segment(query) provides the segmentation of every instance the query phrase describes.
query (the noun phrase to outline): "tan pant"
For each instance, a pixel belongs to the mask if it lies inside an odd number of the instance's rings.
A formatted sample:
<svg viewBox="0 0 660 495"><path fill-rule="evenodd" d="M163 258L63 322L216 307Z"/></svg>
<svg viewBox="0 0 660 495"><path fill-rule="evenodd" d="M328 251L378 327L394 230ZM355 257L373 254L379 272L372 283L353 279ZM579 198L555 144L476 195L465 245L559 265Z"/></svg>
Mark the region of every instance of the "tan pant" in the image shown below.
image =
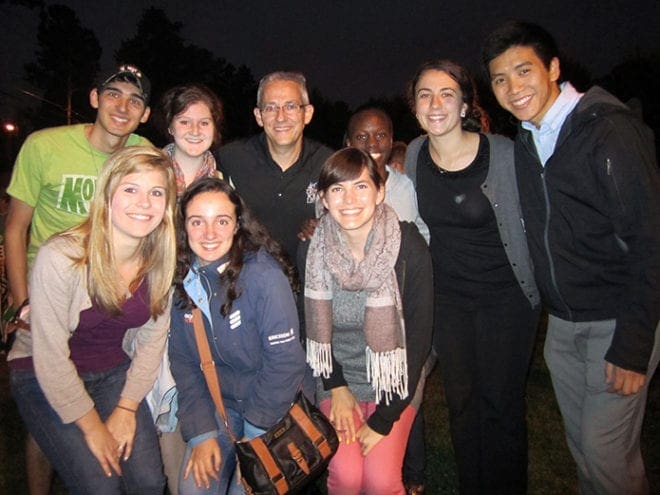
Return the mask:
<svg viewBox="0 0 660 495"><path fill-rule="evenodd" d="M162 461L169 491L171 495L178 495L178 489L179 479L182 469L182 464L186 448L186 444L181 435L180 428L180 424L177 424L176 431L161 433L159 437Z"/></svg>

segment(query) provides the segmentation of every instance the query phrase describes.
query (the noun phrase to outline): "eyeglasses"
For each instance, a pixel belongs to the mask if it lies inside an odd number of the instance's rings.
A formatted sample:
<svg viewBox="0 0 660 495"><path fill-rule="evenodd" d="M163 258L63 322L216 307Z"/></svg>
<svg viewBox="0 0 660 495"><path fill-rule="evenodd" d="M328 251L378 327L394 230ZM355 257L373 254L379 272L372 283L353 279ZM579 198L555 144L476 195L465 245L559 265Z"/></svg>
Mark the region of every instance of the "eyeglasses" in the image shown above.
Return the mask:
<svg viewBox="0 0 660 495"><path fill-rule="evenodd" d="M280 106L275 104L268 104L264 106L260 109L261 113L265 114L269 116L274 116L278 114L282 109L286 115L293 115L299 110L305 107L307 104L300 104L291 102L287 102Z"/></svg>

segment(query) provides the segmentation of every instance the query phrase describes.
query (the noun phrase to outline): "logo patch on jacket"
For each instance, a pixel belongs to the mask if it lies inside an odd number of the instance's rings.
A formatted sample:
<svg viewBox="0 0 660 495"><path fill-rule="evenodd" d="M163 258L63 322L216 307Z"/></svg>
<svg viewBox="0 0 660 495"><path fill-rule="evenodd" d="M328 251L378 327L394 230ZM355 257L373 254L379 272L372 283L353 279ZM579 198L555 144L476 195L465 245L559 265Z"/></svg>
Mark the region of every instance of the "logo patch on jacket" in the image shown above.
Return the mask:
<svg viewBox="0 0 660 495"><path fill-rule="evenodd" d="M317 182L310 182L306 189L306 203L309 204L314 204L317 198Z"/></svg>
<svg viewBox="0 0 660 495"><path fill-rule="evenodd" d="M241 314L240 310L236 310L229 315L229 319L230 329L234 329L240 326L241 324Z"/></svg>
<svg viewBox="0 0 660 495"><path fill-rule="evenodd" d="M268 336L269 345L277 345L285 343L290 342L296 338L295 333L292 327L289 331Z"/></svg>

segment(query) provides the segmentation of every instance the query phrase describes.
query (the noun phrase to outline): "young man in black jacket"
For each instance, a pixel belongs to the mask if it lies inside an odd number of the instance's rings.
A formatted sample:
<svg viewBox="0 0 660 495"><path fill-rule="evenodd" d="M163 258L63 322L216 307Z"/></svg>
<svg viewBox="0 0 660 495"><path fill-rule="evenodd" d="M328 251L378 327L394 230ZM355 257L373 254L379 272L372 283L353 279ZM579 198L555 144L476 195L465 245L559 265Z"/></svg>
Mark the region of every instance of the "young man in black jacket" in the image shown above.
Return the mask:
<svg viewBox="0 0 660 495"><path fill-rule="evenodd" d="M577 464L581 494L643 494L649 491L639 443L648 385L660 358L659 316L660 306L660 183L652 133L625 105L597 86L581 95L569 82L560 84L560 69L557 46L549 33L536 25L511 20L489 35L482 53L498 103L521 121L515 148L516 172L529 247L534 263L536 280L549 316L544 353L566 429L568 445Z"/></svg>

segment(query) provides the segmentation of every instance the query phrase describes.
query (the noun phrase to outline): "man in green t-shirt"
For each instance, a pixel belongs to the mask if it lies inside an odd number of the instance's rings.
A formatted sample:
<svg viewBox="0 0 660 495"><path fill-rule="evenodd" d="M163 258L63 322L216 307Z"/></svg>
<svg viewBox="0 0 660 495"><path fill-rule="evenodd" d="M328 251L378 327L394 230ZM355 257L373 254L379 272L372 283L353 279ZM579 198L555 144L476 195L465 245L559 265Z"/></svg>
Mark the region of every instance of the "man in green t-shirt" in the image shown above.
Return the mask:
<svg viewBox="0 0 660 495"><path fill-rule="evenodd" d="M102 165L110 154L126 145L149 144L147 140L133 133L140 123L146 122L150 113L148 102L150 87L148 79L135 66L123 65L101 80L90 93L90 105L98 110L94 124L81 124L51 128L38 131L28 136L17 157L8 191L11 199L6 228L6 245L11 299L16 306L27 298L27 272L40 245L52 235L83 221L88 214L88 206L95 189L96 177Z"/></svg>
<svg viewBox="0 0 660 495"><path fill-rule="evenodd" d="M89 95L91 106L98 110L94 124L81 124L51 128L38 131L28 136L18 155L7 191L11 197L5 232L5 251L10 300L15 307L23 307L20 317L25 318L29 310L28 299L28 271L41 244L51 236L83 221L88 215L90 201L95 191L96 178L103 164L110 154L127 145L150 144L148 140L132 133L140 123L146 122L150 114L148 103L151 89L149 79L134 65L123 65L101 77ZM29 439L26 450L29 489L31 494L49 493L50 469L44 456L39 451L34 441ZM15 343L8 359L21 358L19 341L29 342L29 332L17 330Z"/></svg>

